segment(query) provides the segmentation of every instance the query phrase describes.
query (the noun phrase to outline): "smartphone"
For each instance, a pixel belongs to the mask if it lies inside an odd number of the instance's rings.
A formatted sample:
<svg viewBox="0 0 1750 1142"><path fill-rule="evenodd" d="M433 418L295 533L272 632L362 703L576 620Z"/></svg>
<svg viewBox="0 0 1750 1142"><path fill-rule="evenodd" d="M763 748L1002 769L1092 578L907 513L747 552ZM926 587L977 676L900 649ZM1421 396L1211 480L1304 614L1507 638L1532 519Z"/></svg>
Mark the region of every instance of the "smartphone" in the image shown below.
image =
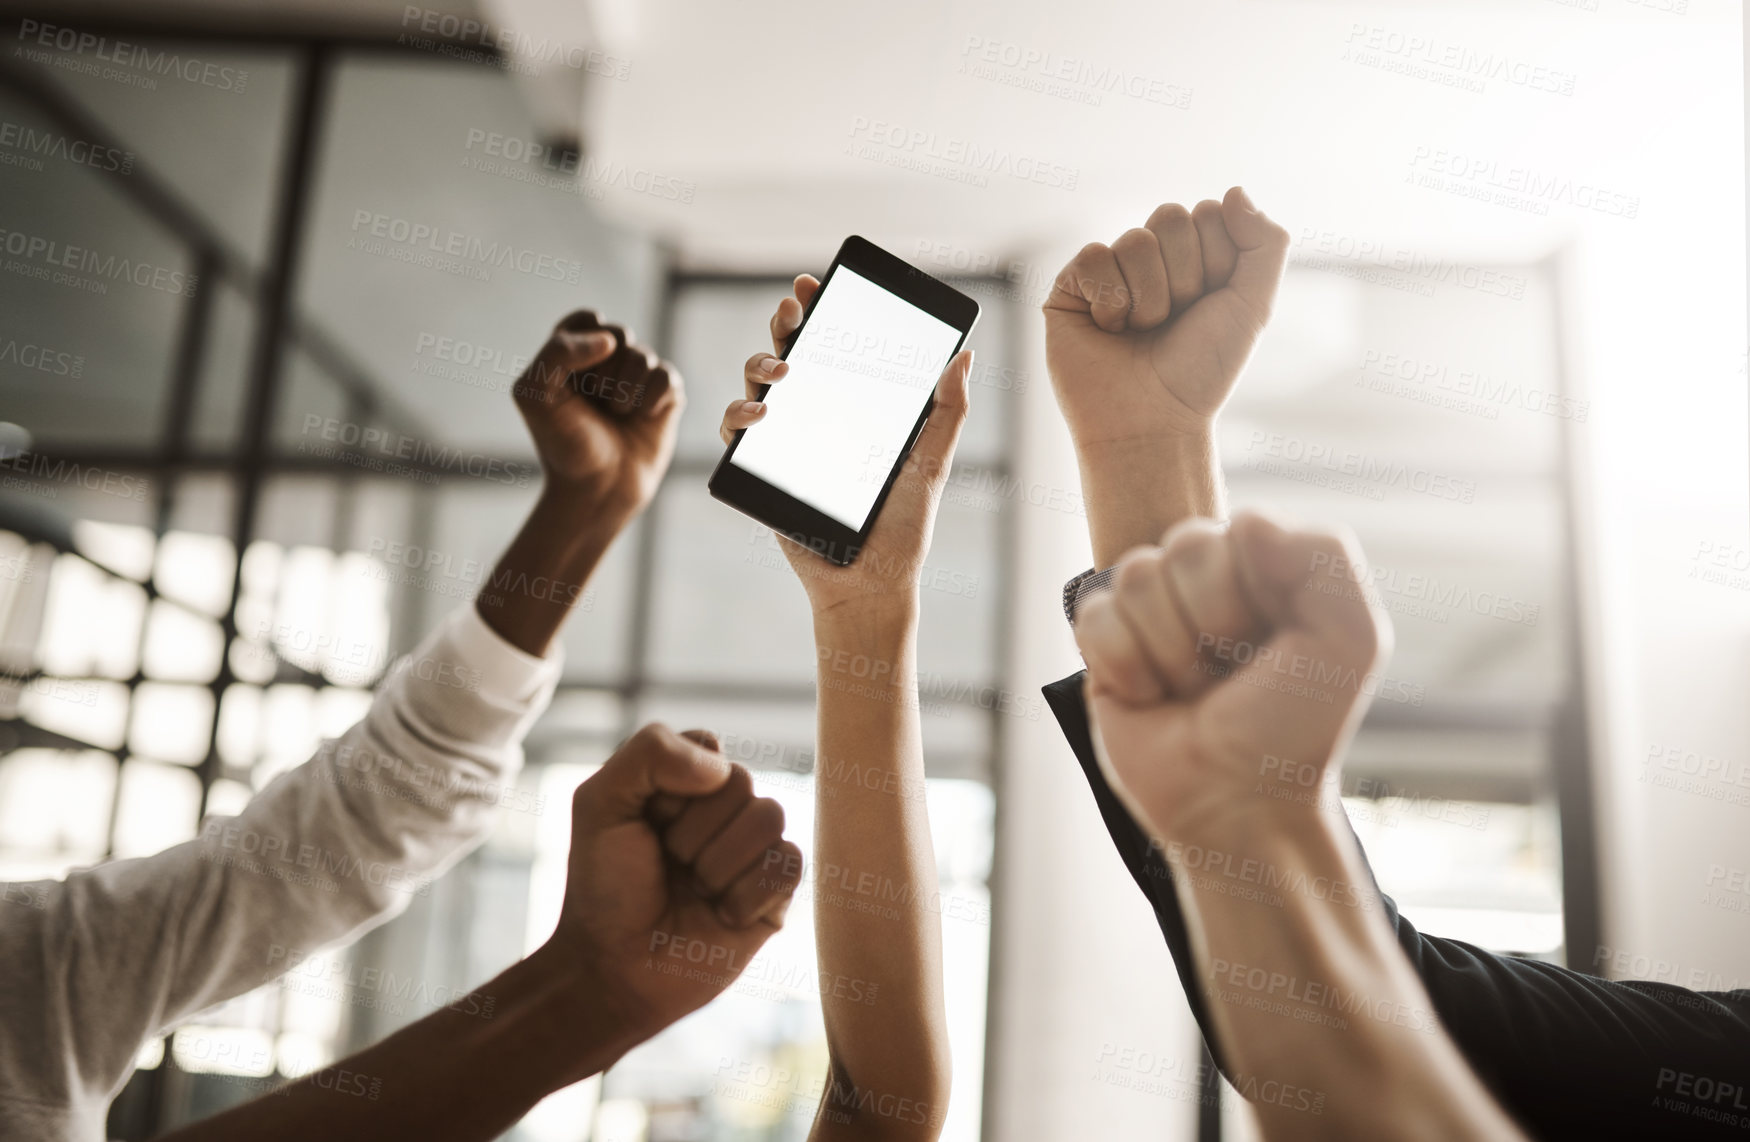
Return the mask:
<svg viewBox="0 0 1750 1142"><path fill-rule="evenodd" d="M709 480L712 496L842 566L854 562L931 410L937 379L971 332L980 311L976 301L859 236L844 241L798 327L778 354L791 366L779 384L763 386L759 397L769 408L763 421L737 433Z"/></svg>

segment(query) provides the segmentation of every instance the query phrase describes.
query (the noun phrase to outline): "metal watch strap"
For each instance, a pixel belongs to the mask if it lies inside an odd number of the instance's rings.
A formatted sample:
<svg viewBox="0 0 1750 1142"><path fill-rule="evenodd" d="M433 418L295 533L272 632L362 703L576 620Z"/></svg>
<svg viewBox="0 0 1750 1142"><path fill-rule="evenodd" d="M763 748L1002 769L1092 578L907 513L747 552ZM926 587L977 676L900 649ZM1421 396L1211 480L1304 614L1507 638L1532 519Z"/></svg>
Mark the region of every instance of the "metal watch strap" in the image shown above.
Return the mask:
<svg viewBox="0 0 1750 1142"><path fill-rule="evenodd" d="M1073 627L1077 609L1082 601L1094 595L1111 589L1111 582L1115 567L1102 570L1090 569L1074 577L1066 583L1063 589L1063 606L1066 619Z"/></svg>

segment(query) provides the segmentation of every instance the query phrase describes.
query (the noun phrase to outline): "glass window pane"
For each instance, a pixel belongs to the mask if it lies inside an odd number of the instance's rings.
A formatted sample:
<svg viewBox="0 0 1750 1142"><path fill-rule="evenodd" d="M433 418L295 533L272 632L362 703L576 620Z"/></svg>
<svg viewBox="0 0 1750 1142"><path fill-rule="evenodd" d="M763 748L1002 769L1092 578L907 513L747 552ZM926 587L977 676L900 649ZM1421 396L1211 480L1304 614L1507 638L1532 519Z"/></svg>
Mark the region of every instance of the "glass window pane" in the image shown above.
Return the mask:
<svg viewBox="0 0 1750 1142"><path fill-rule="evenodd" d="M208 334L193 414L187 426L189 444L193 449L205 452L233 453L240 442L256 325L254 310L234 282L223 280L212 283Z"/></svg>
<svg viewBox="0 0 1750 1142"><path fill-rule="evenodd" d="M694 285L681 289L674 298L672 358L686 379L689 401L681 420L677 457L715 461L724 448L717 431L724 407L745 394L742 367L749 355L771 351L770 319L779 301L789 294L791 277L775 276L771 279L731 285Z"/></svg>
<svg viewBox="0 0 1750 1142"><path fill-rule="evenodd" d="M268 688L264 695L261 745L263 753L262 760L252 774L252 783L258 791L281 772L303 762L313 754L320 741L314 693L311 687L297 684L278 684Z"/></svg>
<svg viewBox="0 0 1750 1142"><path fill-rule="evenodd" d="M1456 801L1441 797L1389 795L1377 798L1349 798L1344 802L1370 862L1379 872L1381 888L1393 896L1406 916L1424 930L1504 952L1551 956L1559 952L1563 942L1558 821L1552 804L1511 805Z"/></svg>
<svg viewBox="0 0 1750 1142"><path fill-rule="evenodd" d="M273 1073L274 1047L272 1034L261 1029L200 1024L178 1028L172 1037L171 1056L180 1068L191 1073L265 1077Z"/></svg>
<svg viewBox="0 0 1750 1142"><path fill-rule="evenodd" d="M123 683L43 677L25 686L19 700L20 713L31 723L81 742L106 749L119 748L124 738L130 704L128 689Z"/></svg>
<svg viewBox="0 0 1750 1142"><path fill-rule="evenodd" d="M96 861L108 848L111 807L116 787L116 762L112 756L98 751L74 753L23 748L0 758L0 849L41 853L62 853L77 860Z"/></svg>
<svg viewBox="0 0 1750 1142"><path fill-rule="evenodd" d="M636 556L645 524L642 520L623 532L608 549L559 639L566 657L564 675L567 680L584 680L609 685L624 678L634 613Z"/></svg>
<svg viewBox="0 0 1750 1142"><path fill-rule="evenodd" d="M318 673L338 684L355 685L374 683L389 663L388 619L382 582L359 573L362 557L353 554L337 558L329 549L316 547L294 547L285 554L278 601L269 639L277 655L303 671Z"/></svg>
<svg viewBox="0 0 1750 1142"><path fill-rule="evenodd" d="M209 816L219 816L232 817L241 813L253 796L253 791L247 784L226 779L218 779L208 791L206 810Z"/></svg>
<svg viewBox="0 0 1750 1142"><path fill-rule="evenodd" d="M150 678L167 681L206 682L216 677L221 664L224 648L223 632L218 623L195 614L184 608L161 599L153 601L149 609L142 658L142 671Z"/></svg>
<svg viewBox="0 0 1750 1142"><path fill-rule="evenodd" d="M151 50L125 53L132 62L77 53L50 52L66 61L96 66L78 69L39 62L57 84L64 85L93 116L151 164L153 174L164 179L252 263L266 260L269 215L281 159L292 62L288 51L227 48L209 41L199 44L129 36L128 42ZM153 65L176 59L199 62L185 77Z"/></svg>
<svg viewBox="0 0 1750 1142"><path fill-rule="evenodd" d="M229 651L231 669L238 679L255 683L267 683L275 677L278 660L271 648L275 638L275 614L285 550L280 544L257 539L246 549L240 576L241 591L235 613L237 636Z"/></svg>
<svg viewBox="0 0 1750 1142"><path fill-rule="evenodd" d="M961 689L956 683L983 682L996 675L994 632L997 606L1001 596L998 516L947 500L941 505L922 580L919 649L920 684L926 696L933 692L952 695Z"/></svg>
<svg viewBox="0 0 1750 1142"><path fill-rule="evenodd" d="M0 391L5 417L32 432L35 450L47 460L72 460L81 450L135 449L154 440L161 426L179 318L190 301L192 262L187 252L117 189L116 180L86 164L54 159L33 170L22 164L0 164L0 201L6 202L9 249L0 281L0 351ZM67 134L8 92L0 95L0 117L50 137L65 138ZM47 480L48 496L59 501L75 478L63 467ZM25 358L49 364L47 368L25 366Z"/></svg>
<svg viewBox="0 0 1750 1142"><path fill-rule="evenodd" d="M205 758L213 724L214 702L212 691L205 687L144 681L135 689L133 712L128 738L129 749L138 755L188 765L197 765Z"/></svg>
<svg viewBox="0 0 1750 1142"><path fill-rule="evenodd" d="M711 498L702 484L669 482L661 495L651 626L650 667L652 676L665 681L742 681L752 678L766 684L811 685L814 675L814 646L811 617L803 591L770 530Z"/></svg>
<svg viewBox="0 0 1750 1142"><path fill-rule="evenodd" d="M502 361L534 354L558 319L575 308L590 306L646 335L653 333L653 287L659 267L651 239L610 226L586 205L593 198L556 185L524 182L479 169L486 154L469 129L529 140L540 136L513 81L497 69L369 55L346 58L336 73L302 273L300 305L352 352L401 412L384 420L428 443L464 445L491 455L519 458L533 455L523 426L500 382ZM500 365L483 367L440 346L443 341L482 348ZM303 416L307 408L293 401L282 407L282 416ZM432 234L413 239L413 224L434 227Z"/></svg>
<svg viewBox="0 0 1750 1142"><path fill-rule="evenodd" d="M243 769L254 764L259 750L263 698L261 688L252 685L234 684L226 688L220 702L216 746L220 758L227 767Z"/></svg>
<svg viewBox="0 0 1750 1142"><path fill-rule="evenodd" d="M159 541L154 576L162 594L212 615L223 615L229 607L233 580L236 570L236 555L229 538L218 534L200 534L183 531L170 531Z"/></svg>
<svg viewBox="0 0 1750 1142"><path fill-rule="evenodd" d="M316 695L315 715L317 732L321 737L328 738L340 736L362 719L372 704L372 691L353 689L337 686L328 686L319 690Z"/></svg>
<svg viewBox="0 0 1750 1142"><path fill-rule="evenodd" d="M525 753L530 763L558 759L548 757L551 750L564 751L567 744L581 740L616 741L623 735L623 704L619 695L608 691L572 688L567 686L557 691L546 712L536 724L525 743Z"/></svg>
<svg viewBox="0 0 1750 1142"><path fill-rule="evenodd" d="M65 555L54 560L38 652L39 663L46 672L70 676L92 675L121 679L131 677L137 669L146 598L144 590L136 584L110 576L78 557Z"/></svg>
<svg viewBox="0 0 1750 1142"><path fill-rule="evenodd" d="M234 532L235 488L230 474L212 473L194 473L175 480L169 528L200 535L228 537Z"/></svg>
<svg viewBox="0 0 1750 1142"><path fill-rule="evenodd" d="M76 519L72 525L76 549L109 571L143 582L151 573L156 544L152 531L147 527Z"/></svg>
<svg viewBox="0 0 1750 1142"><path fill-rule="evenodd" d="M277 475L264 481L254 540L275 542L283 547L310 547L330 549L335 545L335 522L338 516L337 485L335 477L308 475Z"/></svg>
<svg viewBox="0 0 1750 1142"><path fill-rule="evenodd" d="M191 770L179 766L158 764L141 760L131 760L122 765L113 841L113 855L119 859L150 855L194 837L197 829L201 792L200 781Z"/></svg>
<svg viewBox="0 0 1750 1142"><path fill-rule="evenodd" d="M974 366L969 388L969 414L956 450L957 464L989 465L997 462L1009 452L1008 442L1013 439L1013 426L1018 423L1020 397L1034 380L1016 358L1016 345L1011 326L1011 310L1007 302L983 296L970 283L950 279L950 283L972 294L980 303L980 317L966 344L974 353Z"/></svg>

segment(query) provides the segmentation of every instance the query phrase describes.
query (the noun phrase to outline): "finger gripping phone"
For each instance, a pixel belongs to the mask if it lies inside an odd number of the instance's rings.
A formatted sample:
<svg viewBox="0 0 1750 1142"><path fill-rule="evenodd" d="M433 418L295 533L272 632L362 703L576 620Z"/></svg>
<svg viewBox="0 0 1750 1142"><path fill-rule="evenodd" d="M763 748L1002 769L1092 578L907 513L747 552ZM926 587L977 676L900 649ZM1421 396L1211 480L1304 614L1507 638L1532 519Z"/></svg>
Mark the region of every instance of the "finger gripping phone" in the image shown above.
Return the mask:
<svg viewBox="0 0 1750 1142"><path fill-rule="evenodd" d="M854 562L931 410L936 382L975 324L980 310L975 300L856 235L844 241L797 328L778 354L791 366L785 378L759 392L769 411L761 422L737 433L709 480L711 495L839 565Z"/></svg>

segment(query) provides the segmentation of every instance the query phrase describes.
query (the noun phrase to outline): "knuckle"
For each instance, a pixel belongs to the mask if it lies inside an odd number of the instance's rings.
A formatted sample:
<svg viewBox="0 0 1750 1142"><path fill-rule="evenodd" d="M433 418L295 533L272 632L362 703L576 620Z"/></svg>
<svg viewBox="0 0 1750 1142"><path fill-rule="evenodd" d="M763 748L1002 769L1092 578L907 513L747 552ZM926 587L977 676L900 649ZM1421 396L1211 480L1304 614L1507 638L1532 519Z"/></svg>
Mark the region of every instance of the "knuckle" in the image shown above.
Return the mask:
<svg viewBox="0 0 1750 1142"><path fill-rule="evenodd" d="M760 831L781 835L786 823L786 815L782 804L771 798L761 798L754 802L752 809L755 823L759 826Z"/></svg>
<svg viewBox="0 0 1750 1142"><path fill-rule="evenodd" d="M1122 247L1128 250L1132 247L1143 246L1152 246L1157 242L1153 233L1144 227L1134 227L1125 231L1113 242L1112 246L1115 251Z"/></svg>
<svg viewBox="0 0 1750 1142"><path fill-rule="evenodd" d="M1120 559L1113 580L1114 591L1130 597L1136 597L1149 588L1159 571L1161 553L1143 549L1131 553Z"/></svg>
<svg viewBox="0 0 1750 1142"><path fill-rule="evenodd" d="M1178 227L1192 224L1192 213L1180 203L1167 203L1159 206L1154 210L1149 219L1148 228L1163 227Z"/></svg>
<svg viewBox="0 0 1750 1142"><path fill-rule="evenodd" d="M1215 529L1200 521L1188 520L1171 530L1162 542L1164 559L1172 561L1201 559L1206 557L1216 548L1225 542L1225 537Z"/></svg>

